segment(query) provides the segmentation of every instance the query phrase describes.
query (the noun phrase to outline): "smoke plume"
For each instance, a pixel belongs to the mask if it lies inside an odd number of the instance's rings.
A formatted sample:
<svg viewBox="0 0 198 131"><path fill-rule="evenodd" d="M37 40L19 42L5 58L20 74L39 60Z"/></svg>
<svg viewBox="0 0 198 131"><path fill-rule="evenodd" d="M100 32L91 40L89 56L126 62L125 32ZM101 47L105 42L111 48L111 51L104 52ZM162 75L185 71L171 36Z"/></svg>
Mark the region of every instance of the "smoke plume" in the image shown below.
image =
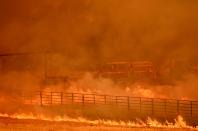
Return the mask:
<svg viewBox="0 0 198 131"><path fill-rule="evenodd" d="M134 0L79 0L77 1L65 0L1 0L0 5L0 54L11 53L38 52L53 52L57 55L47 57L50 61L48 69L49 71L53 65L58 70L49 72L52 75L57 72L69 73L69 70L64 67L71 68L75 66L80 67L86 67L111 61L140 60L150 60L160 67L172 60L183 61L187 66L191 63L197 63L198 33L198 19L197 15L198 9L198 0L193 0L189 1L181 0L168 1L162 0L153 0L149 1L145 0L140 1ZM37 91L41 82L39 78L44 78L44 66L43 57L38 56L24 56L0 57L1 64L0 71L2 75L0 78L0 94L8 94L12 92L32 89ZM168 92L166 95L173 96L177 93L176 97L181 98L180 96L192 96L189 98L196 98L195 89L197 81L196 77L187 77L186 74L181 76L185 80L181 82L175 81L176 86L166 87L153 87L149 85L126 87L127 92L141 96L141 92L132 91L137 87L140 91L143 87L149 93L157 92L156 94ZM89 90L100 90L104 93L109 93L111 89L118 93L120 89L111 80L103 79L96 80L91 77L86 77L76 83L79 87L86 86L93 88ZM181 69L178 74L186 71L185 69ZM150 95L154 97L159 97L154 94ZM176 64L176 68L181 66ZM182 92L184 88L186 94Z"/></svg>

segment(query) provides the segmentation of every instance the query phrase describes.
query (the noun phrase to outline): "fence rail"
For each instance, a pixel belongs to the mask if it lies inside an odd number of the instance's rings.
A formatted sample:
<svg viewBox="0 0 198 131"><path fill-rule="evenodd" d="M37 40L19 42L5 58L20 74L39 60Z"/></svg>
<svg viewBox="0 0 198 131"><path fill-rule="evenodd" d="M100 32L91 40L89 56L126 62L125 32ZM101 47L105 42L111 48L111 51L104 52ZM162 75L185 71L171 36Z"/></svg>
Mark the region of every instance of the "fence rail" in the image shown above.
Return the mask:
<svg viewBox="0 0 198 131"><path fill-rule="evenodd" d="M184 116L189 117L198 118L198 101L181 100L171 99L148 98L139 97L123 96L102 95L96 94L87 94L75 93L53 92L35 92L28 96L23 96L23 99L25 104L38 105L44 106L57 105L62 105L77 104L85 106L88 105L100 105L115 106L115 108L122 108L130 110L128 111L138 112L142 114L157 115L159 114L170 115L180 114Z"/></svg>

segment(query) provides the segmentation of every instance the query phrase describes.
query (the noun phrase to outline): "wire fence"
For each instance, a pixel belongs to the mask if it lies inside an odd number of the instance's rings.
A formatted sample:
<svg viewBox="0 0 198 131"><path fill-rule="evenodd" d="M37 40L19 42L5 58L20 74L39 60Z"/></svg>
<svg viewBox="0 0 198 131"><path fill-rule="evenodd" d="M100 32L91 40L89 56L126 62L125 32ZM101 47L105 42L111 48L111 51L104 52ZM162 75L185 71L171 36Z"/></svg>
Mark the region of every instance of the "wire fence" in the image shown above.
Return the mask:
<svg viewBox="0 0 198 131"><path fill-rule="evenodd" d="M57 105L68 105L72 104L75 105L77 104L82 106L91 105L102 105L111 106L117 108L121 108L126 109L129 111L131 111L143 114L156 115L160 115L162 114L171 116L172 115L176 115L181 114L182 116L194 118L198 118L198 101L181 100L171 99L148 98L139 97L123 96L102 95L96 94L89 94L75 93L53 92L35 92L28 96L23 96L23 99L25 104L36 105L44 106Z"/></svg>

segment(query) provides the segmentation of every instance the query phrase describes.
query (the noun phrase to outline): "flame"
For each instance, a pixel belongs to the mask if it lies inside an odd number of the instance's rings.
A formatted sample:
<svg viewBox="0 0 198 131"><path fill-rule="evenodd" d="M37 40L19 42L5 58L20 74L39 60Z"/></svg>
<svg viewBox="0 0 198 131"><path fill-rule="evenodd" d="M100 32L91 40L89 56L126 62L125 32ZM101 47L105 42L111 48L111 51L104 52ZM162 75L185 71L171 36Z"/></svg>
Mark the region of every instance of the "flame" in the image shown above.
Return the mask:
<svg viewBox="0 0 198 131"><path fill-rule="evenodd" d="M198 130L198 127L194 127L187 125L182 116L179 115L175 120L175 122L173 123L166 121L163 123L149 117L147 118L145 122L139 119L138 119L135 121L127 121L127 122L120 120L121 121L109 120L101 120L103 119L95 120L89 120L85 118L81 117L75 118L71 118L67 116L58 116L52 117L46 116L42 114L36 114L36 115L32 113L27 114L23 113L17 114L19 113L13 114L4 114L0 113L0 117L4 117L8 118L26 120L42 120L46 121L65 122L75 122L88 124L98 126L109 126L126 127L130 128L137 127L144 128L148 127L157 128L182 128L189 129Z"/></svg>

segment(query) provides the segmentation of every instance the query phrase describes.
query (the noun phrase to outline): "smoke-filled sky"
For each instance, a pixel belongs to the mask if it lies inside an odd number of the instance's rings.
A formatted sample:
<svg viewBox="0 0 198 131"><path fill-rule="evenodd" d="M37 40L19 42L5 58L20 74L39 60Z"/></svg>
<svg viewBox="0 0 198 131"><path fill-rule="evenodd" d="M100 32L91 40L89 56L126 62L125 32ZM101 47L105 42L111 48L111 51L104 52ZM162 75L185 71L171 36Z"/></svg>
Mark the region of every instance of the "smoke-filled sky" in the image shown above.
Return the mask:
<svg viewBox="0 0 198 131"><path fill-rule="evenodd" d="M39 52L55 52L56 55L48 58L51 62L46 69L43 60L43 56L34 55L36 57L28 56L22 56L0 57L0 73L5 75L0 75L0 94L9 94L4 96L9 96L11 92L15 94L20 91L38 90L42 84L39 78L44 78L45 68L49 76L57 76L61 76L57 72L62 72L68 75L65 67L69 65L78 65L83 66L98 64L105 62L120 60L150 60L156 63L165 63L173 59L177 59L189 63L193 62L197 63L198 53L198 0L0 0L0 54L8 53ZM148 87L149 91L154 91L154 94L163 94L180 98L186 97L187 98L197 99L197 76L188 78L174 87ZM87 83L94 86L101 86L102 91L104 87L109 87L108 83L98 80L93 79L82 80ZM30 70L33 68L40 68L42 75L36 73L26 72L21 73L16 71ZM0 103L5 102L5 98L0 98ZM55 68L50 70L50 66ZM64 66L64 70L59 68ZM176 72L178 76L182 75Z"/></svg>
<svg viewBox="0 0 198 131"><path fill-rule="evenodd" d="M104 61L108 61L114 59L121 59L130 60L139 59L159 61L172 58L195 61L198 56L197 50L198 44L198 0L132 0L0 0L0 53L15 52L40 52L44 51L61 52L65 54L69 60L69 58L78 60L83 63L96 63Z"/></svg>

